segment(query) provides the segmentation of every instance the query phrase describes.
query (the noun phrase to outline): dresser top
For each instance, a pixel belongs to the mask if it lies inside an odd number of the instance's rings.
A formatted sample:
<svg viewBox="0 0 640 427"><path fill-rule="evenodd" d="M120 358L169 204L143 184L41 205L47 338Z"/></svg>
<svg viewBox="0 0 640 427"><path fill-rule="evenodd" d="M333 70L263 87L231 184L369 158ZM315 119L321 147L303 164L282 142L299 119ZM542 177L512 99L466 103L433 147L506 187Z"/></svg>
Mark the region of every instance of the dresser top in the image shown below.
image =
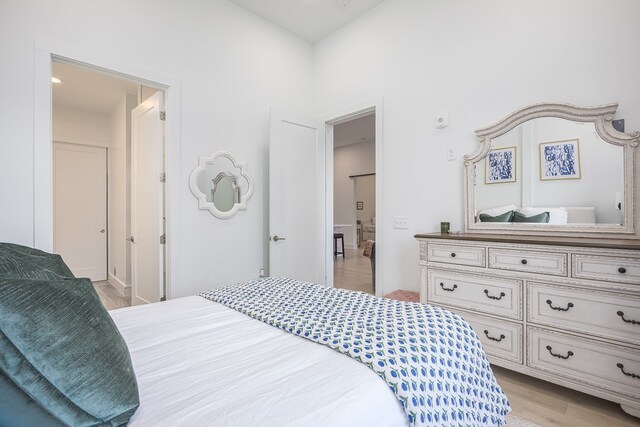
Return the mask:
<svg viewBox="0 0 640 427"><path fill-rule="evenodd" d="M502 243L529 244L564 246L577 247L602 248L640 250L640 240L634 239L621 239L570 237L538 236L468 233L459 232L446 234L436 233L417 234L413 237L417 239L438 239L450 241L478 241Z"/></svg>

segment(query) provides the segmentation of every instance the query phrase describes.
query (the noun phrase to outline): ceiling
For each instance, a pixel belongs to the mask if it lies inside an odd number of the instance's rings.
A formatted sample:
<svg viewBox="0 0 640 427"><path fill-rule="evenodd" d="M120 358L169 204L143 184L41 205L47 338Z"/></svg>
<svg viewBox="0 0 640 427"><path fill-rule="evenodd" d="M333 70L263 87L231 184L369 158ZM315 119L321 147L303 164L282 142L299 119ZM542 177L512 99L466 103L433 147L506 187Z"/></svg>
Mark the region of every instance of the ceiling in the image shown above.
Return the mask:
<svg viewBox="0 0 640 427"><path fill-rule="evenodd" d="M372 141L375 141L375 114L370 115L353 120L334 126L334 147L340 147L357 143Z"/></svg>
<svg viewBox="0 0 640 427"><path fill-rule="evenodd" d="M231 1L277 25L313 43L334 32L378 5L385 0L231 0Z"/></svg>
<svg viewBox="0 0 640 427"><path fill-rule="evenodd" d="M136 95L138 90L138 85L129 81L113 77L107 74L63 63L54 62L52 75L62 80L62 83L52 84L53 104L101 113L110 113L122 99L124 92Z"/></svg>

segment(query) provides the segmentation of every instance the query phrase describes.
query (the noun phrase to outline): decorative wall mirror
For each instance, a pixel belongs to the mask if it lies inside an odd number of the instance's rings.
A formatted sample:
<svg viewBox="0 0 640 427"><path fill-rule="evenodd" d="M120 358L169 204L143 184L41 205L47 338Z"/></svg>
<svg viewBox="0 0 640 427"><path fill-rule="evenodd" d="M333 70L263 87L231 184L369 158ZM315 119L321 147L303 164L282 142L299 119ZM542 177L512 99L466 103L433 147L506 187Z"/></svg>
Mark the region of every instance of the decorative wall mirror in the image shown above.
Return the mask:
<svg viewBox="0 0 640 427"><path fill-rule="evenodd" d="M465 157L465 230L473 232L527 234L583 235L600 236L635 237L638 227L634 205L638 203L635 187L637 179L634 165L638 160L637 146L640 140L640 132L624 133L615 129L612 123L617 107L617 103L596 107L578 107L566 104L539 104L517 111L495 125L475 131L480 143L477 151Z"/></svg>
<svg viewBox="0 0 640 427"><path fill-rule="evenodd" d="M207 157L200 155L198 165L192 172L190 176L190 189L198 200L199 209L205 209L218 218L225 219L233 217L240 210L246 210L247 202L253 194L254 186L251 178L246 171L246 163L237 161L233 155L226 151L219 151Z"/></svg>

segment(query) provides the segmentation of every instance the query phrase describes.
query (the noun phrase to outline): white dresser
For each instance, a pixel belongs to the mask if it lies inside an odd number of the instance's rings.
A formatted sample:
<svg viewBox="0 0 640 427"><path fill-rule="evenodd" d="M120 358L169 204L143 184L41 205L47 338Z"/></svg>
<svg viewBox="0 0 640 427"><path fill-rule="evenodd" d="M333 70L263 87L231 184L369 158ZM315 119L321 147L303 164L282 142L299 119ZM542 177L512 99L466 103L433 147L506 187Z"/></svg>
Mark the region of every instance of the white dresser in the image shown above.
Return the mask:
<svg viewBox="0 0 640 427"><path fill-rule="evenodd" d="M640 240L624 240L480 234L419 234L421 281L421 302L445 307L460 315L471 324L480 338L491 363L619 403L627 413L640 417Z"/></svg>

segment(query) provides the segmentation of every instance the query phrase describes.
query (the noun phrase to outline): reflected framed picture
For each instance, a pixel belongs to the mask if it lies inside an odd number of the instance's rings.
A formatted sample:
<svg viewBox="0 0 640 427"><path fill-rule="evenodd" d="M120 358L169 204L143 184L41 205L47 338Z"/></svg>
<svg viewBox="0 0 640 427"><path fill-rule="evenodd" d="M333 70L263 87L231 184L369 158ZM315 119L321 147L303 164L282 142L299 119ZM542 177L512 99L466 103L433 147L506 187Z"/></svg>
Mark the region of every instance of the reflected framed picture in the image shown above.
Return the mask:
<svg viewBox="0 0 640 427"><path fill-rule="evenodd" d="M486 168L485 177L485 184L492 184L516 182L516 146L491 149L485 159Z"/></svg>
<svg viewBox="0 0 640 427"><path fill-rule="evenodd" d="M540 167L540 180L581 179L581 169L579 143L578 139L546 142L539 144Z"/></svg>
<svg viewBox="0 0 640 427"><path fill-rule="evenodd" d="M356 204L357 206L357 210L363 210L363 203L362 201L358 201Z"/></svg>

